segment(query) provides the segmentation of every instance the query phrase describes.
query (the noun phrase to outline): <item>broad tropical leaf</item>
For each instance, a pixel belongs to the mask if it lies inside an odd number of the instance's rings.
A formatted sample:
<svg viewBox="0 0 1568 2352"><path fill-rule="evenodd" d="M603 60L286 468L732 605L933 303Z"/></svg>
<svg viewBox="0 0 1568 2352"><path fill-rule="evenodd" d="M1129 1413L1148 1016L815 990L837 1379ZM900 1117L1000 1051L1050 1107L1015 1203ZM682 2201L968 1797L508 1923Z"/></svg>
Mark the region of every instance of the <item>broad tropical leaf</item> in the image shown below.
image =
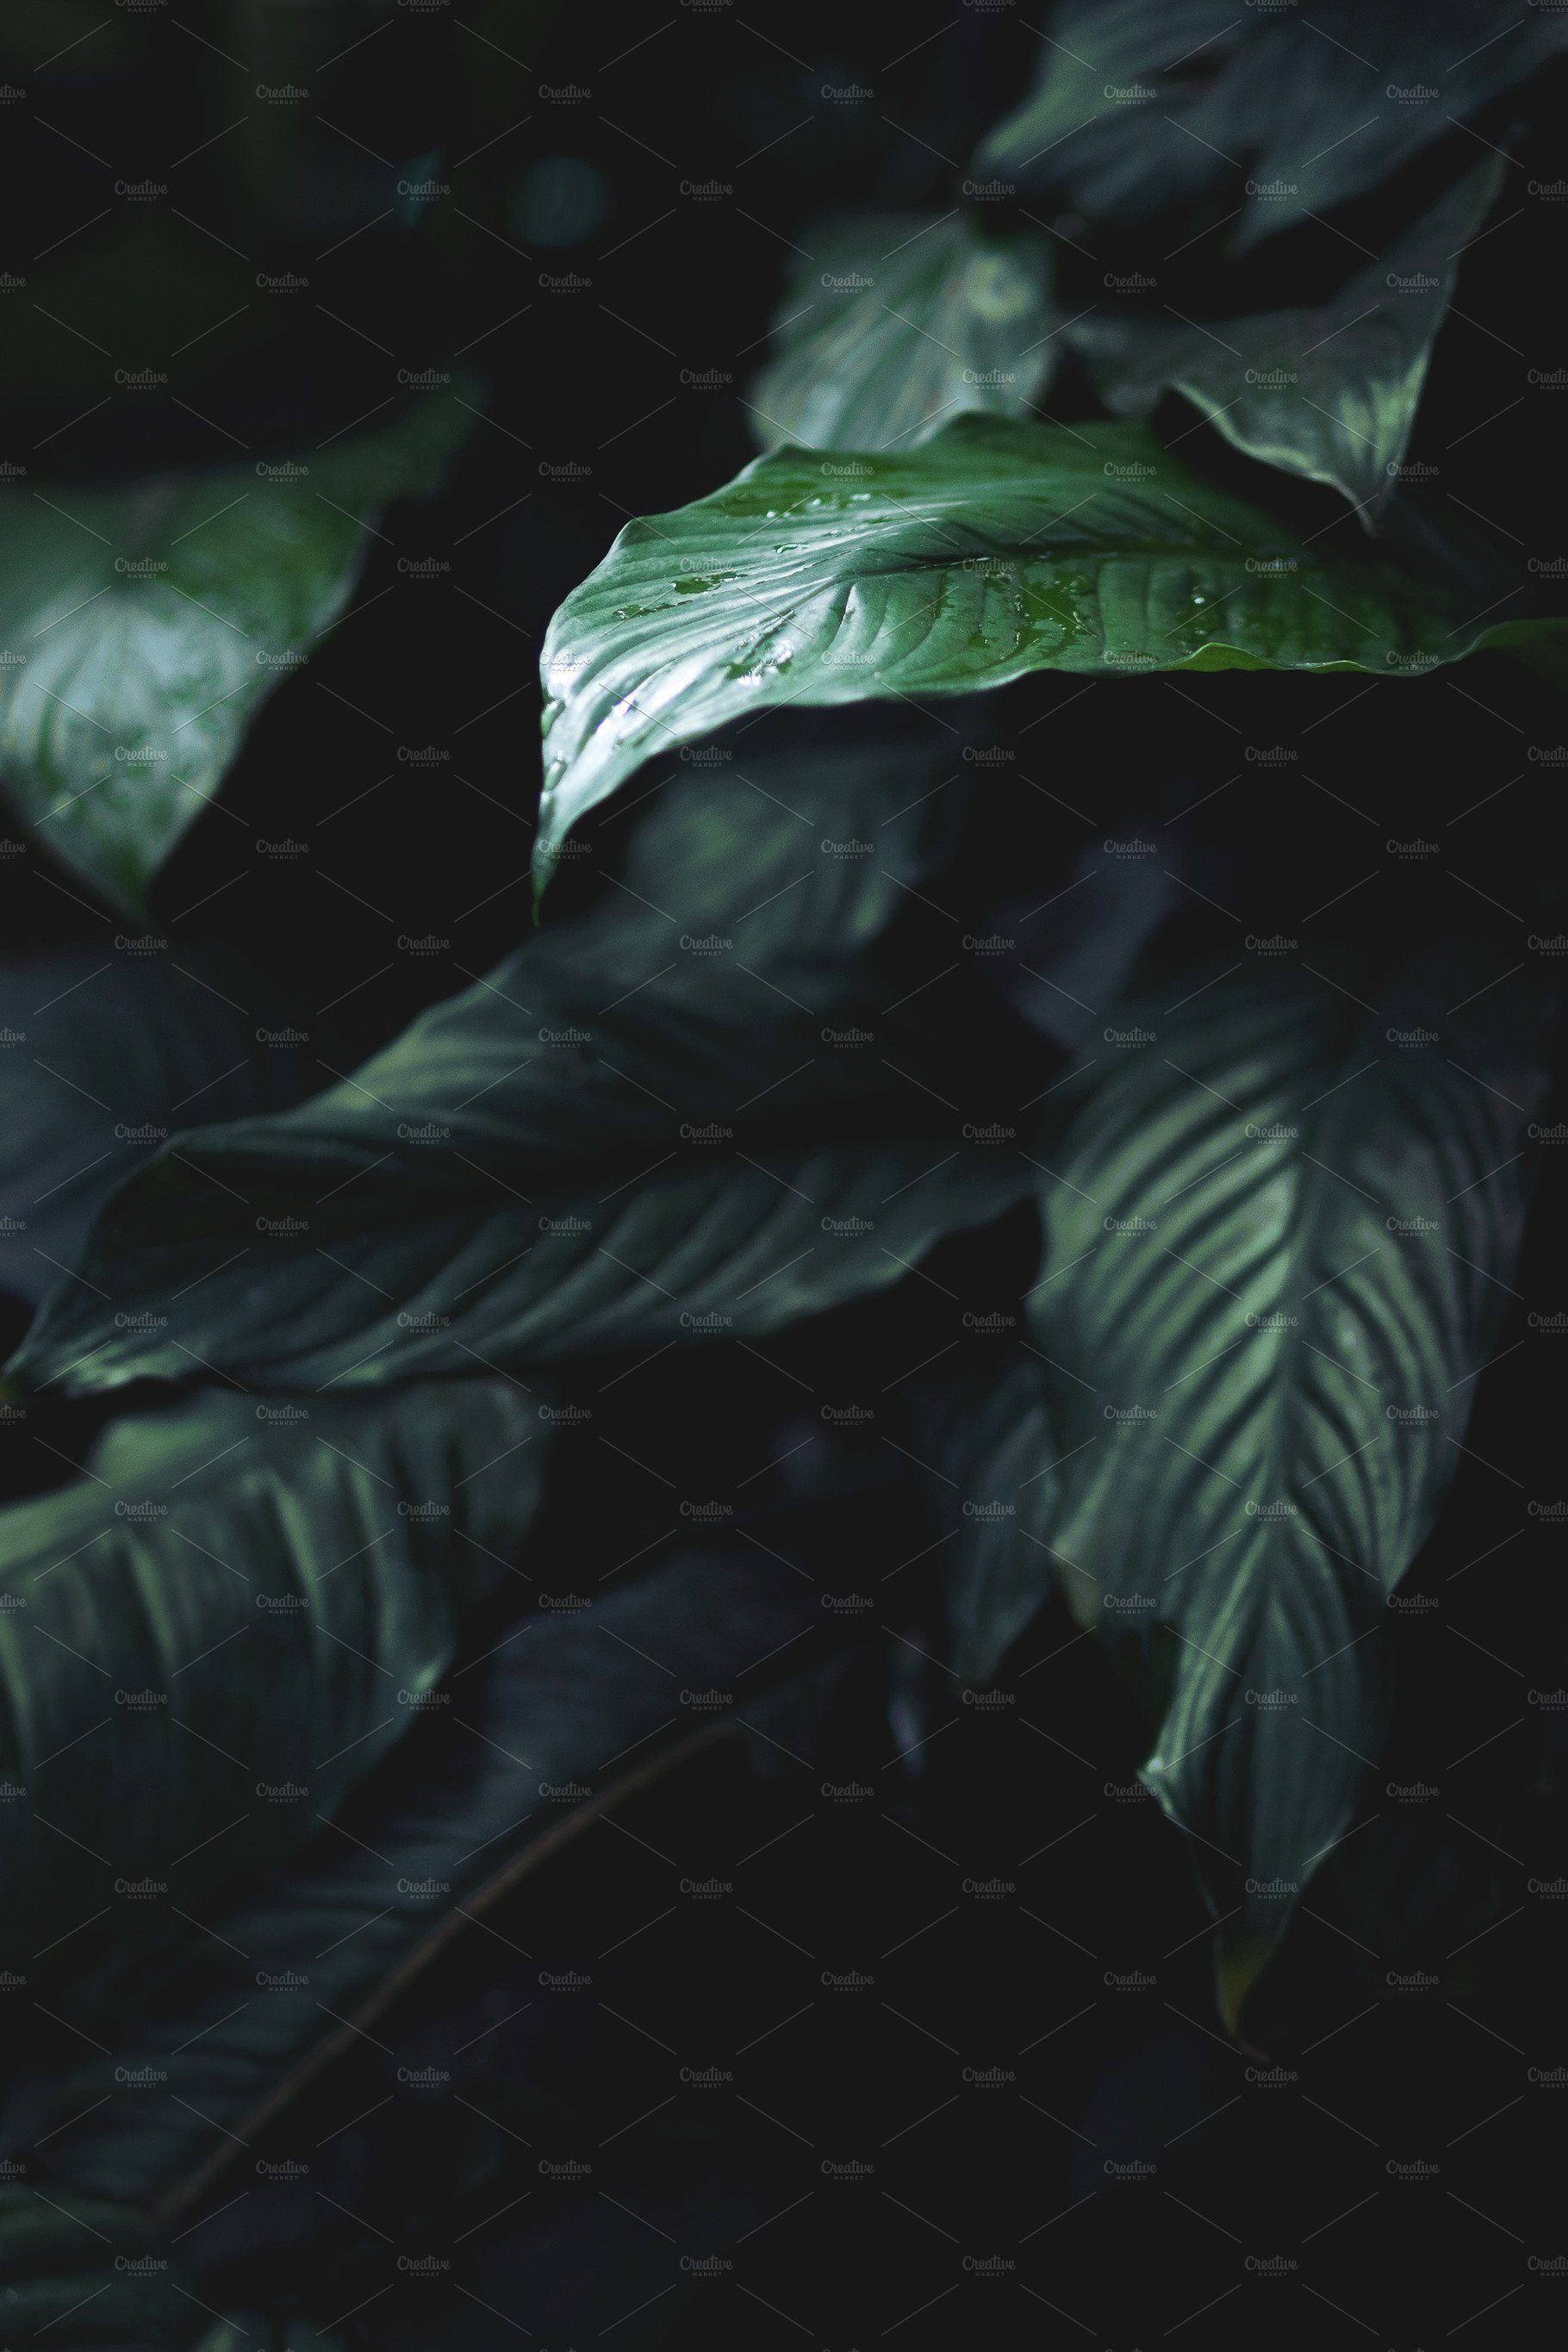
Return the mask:
<svg viewBox="0 0 1568 2352"><path fill-rule="evenodd" d="M776 704L839 704L882 697L916 698L1001 685L1037 669L1111 676L1177 668L1363 668L1380 675L1420 673L1468 652L1485 633L1478 599L1372 559L1334 557L1246 499L1220 489L1133 424L1070 428L967 417L907 457L869 457L852 483L817 454L787 449L756 459L727 487L675 512L626 525L602 563L557 610L544 646L546 776L535 865L542 883L574 824L648 758Z"/></svg>
<svg viewBox="0 0 1568 2352"><path fill-rule="evenodd" d="M221 471L155 477L122 488L15 480L0 489L5 553L0 578L0 781L38 840L118 906L139 913L156 868L217 788L258 707L307 656L346 606L369 544L369 516L391 499L429 492L468 418L456 398L430 396L392 426L297 456Z"/></svg>
<svg viewBox="0 0 1568 2352"><path fill-rule="evenodd" d="M1042 34L1045 50L1037 89L983 144L974 169L1061 191L1085 214L1111 221L1143 219L1186 197L1207 195L1241 221L1235 240L1244 245L1363 195L1551 60L1566 37L1560 17L1537 8L1501 26L1481 0L1438 0L1422 8L1331 0L1310 11L1235 10L1220 0L1066 0Z"/></svg>
<svg viewBox="0 0 1568 2352"><path fill-rule="evenodd" d="M1008 1490L1023 1530L1009 1580L987 1559L984 1608L964 1607L966 1671L988 1673L1056 1579L1078 1618L1116 1645L1149 1710L1152 1737L1143 1778L1184 1830L1232 1940L1258 1954L1272 1941L1318 1860L1347 1827L1359 1777L1380 1738L1378 1633L1385 1601L1433 1525L1509 1290L1529 1183L1531 1122L1543 1094L1551 990L1457 942L1404 972L1344 971L1333 982L1293 964L1170 974L1163 991L1122 1008L1064 1138L1041 1150L1047 1251L1030 1305L1047 1410L1047 1462ZM990 1463L974 1492L997 1493Z"/></svg>
<svg viewBox="0 0 1568 2352"><path fill-rule="evenodd" d="M222 1881L275 1864L309 1835L411 1723L452 1656L466 1612L492 1589L517 1549L537 1494L540 1423L515 1385L479 1379L363 1406L317 1398L264 1404L208 1390L181 1411L113 1423L77 1482L0 1513L0 1754L10 1802L0 1808L6 1958L50 1957L51 1974L79 1967L112 1935L121 1947L186 1932Z"/></svg>
<svg viewBox="0 0 1568 2352"><path fill-rule="evenodd" d="M1005 1208L1029 1173L1015 1141L952 1097L984 1077L987 1049L928 997L896 1009L942 967L923 951L910 971L887 942L897 918L949 927L918 891L960 788L929 763L879 754L685 776L639 832L625 877L595 913L539 932L489 979L431 1011L352 1078L279 1118L185 1135L119 1195L100 1218L78 1279L63 1283L30 1335L18 1366L25 1380L83 1390L205 1368L268 1388L533 1366L698 1336L755 1336L898 1279L945 1234ZM962 1033L968 1069L957 1077L932 1047Z"/></svg>
<svg viewBox="0 0 1568 2352"><path fill-rule="evenodd" d="M754 387L753 425L759 441L856 452L912 447L959 413L1022 415L1043 393L1055 368L1051 260L1037 232L1008 235L993 229L973 210L956 210L944 216L851 216L814 232L812 262L794 274L773 330L777 351Z"/></svg>
<svg viewBox="0 0 1568 2352"><path fill-rule="evenodd" d="M909 1139L767 1150L767 1161L746 1165L737 1151L642 1174L618 1167L604 1177L605 1191L525 1196L490 1167L491 1187L426 1189L417 1171L365 1186L361 1206L379 1221L367 1231L337 1219L295 1217L287 1203L312 1204L322 1162L274 1150L270 1136L246 1137L247 1160L216 1130L184 1140L218 1187L233 1180L267 1185L278 1227L309 1225L243 1268L232 1262L245 1228L182 1177L158 1192L150 1182L101 1224L97 1244L127 1273L115 1317L58 1295L17 1360L22 1373L79 1394L146 1378L188 1381L205 1365L259 1389L374 1385L496 1365L529 1375L584 1358L653 1351L674 1341L758 1338L899 1282L949 1234L994 1218L1023 1191L1027 1171L1017 1154L962 1143L957 1125ZM514 1193L515 1206L492 1207L490 1190Z"/></svg>
<svg viewBox="0 0 1568 2352"><path fill-rule="evenodd" d="M1199 321L1180 320L1167 310L1154 317L1101 311L1076 323L1070 331L1115 415L1147 415L1167 390L1179 393L1237 448L1262 462L1341 489L1370 525L1392 488L1407 448L1435 340L1447 316L1462 254L1497 198L1504 167L1500 157L1484 161L1327 305Z"/></svg>

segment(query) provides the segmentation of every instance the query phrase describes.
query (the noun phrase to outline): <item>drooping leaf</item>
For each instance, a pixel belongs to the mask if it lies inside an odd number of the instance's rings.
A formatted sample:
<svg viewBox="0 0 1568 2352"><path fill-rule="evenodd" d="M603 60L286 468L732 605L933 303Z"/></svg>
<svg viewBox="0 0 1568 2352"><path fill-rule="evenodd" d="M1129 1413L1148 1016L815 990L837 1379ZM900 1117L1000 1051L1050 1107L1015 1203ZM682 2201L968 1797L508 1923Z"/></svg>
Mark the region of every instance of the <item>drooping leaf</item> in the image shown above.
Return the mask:
<svg viewBox="0 0 1568 2352"><path fill-rule="evenodd" d="M302 662L347 604L369 542L369 517L390 499L429 492L468 418L456 397L430 397L391 425L299 455L209 472L154 477L122 488L16 479L0 488L0 782L37 838L115 904L139 913L156 868L220 784L256 709Z"/></svg>
<svg viewBox="0 0 1568 2352"><path fill-rule="evenodd" d="M1405 969L1320 977L1295 963L1169 975L1163 991L1124 1006L1063 1138L1041 1150L1046 1254L1030 1305L1047 1417L1047 1457L999 1499L1026 1532L1005 1569L987 1551L980 1605L960 1602L964 1671L988 1674L1056 1580L1079 1620L1114 1644L1151 1720L1145 1782L1184 1831L1233 1945L1251 1966L1275 1937L1320 1857L1346 1829L1361 1773L1376 1758L1383 1708L1377 1639L1385 1601L1425 1539L1449 1480L1510 1286L1528 1190L1531 1122L1543 1094L1552 991L1538 974L1497 973L1497 958L1457 941Z"/></svg>
<svg viewBox="0 0 1568 2352"><path fill-rule="evenodd" d="M1021 415L1043 393L1055 368L1050 258L1037 232L1008 235L993 230L971 209L941 216L852 216L812 232L813 256L791 278L774 329L775 353L756 383L752 421L759 441L855 452L914 447L942 423L963 412Z"/></svg>
<svg viewBox="0 0 1568 2352"><path fill-rule="evenodd" d="M239 1891L230 1906L206 1915L223 1942L194 1937L142 1995L108 2055L79 2045L71 2072L48 2090L48 2114L80 2118L39 2158L47 2193L100 2193L100 2184L135 2182L139 2197L174 2228L195 2223L234 2192L216 2174L321 2065L343 2050L451 1933L483 1922L488 1907L558 1844L664 1768L758 1711L773 1685L865 1634L858 1622L823 1608L817 1583L754 1545L689 1551L552 1613L525 1620L482 1655L459 1665L401 1754L363 1785L352 1806L285 1870ZM144 2064L165 2077L152 2093L136 2086ZM73 2010L87 2027L103 2013Z"/></svg>
<svg viewBox="0 0 1568 2352"><path fill-rule="evenodd" d="M539 932L490 978L427 1013L354 1076L279 1118L184 1135L104 1211L77 1278L60 1285L17 1360L23 1379L78 1390L213 1367L250 1385L294 1386L537 1366L694 1335L755 1336L898 1279L946 1233L999 1213L1028 1176L1022 1154L952 1097L984 1075L985 1053L970 1036L958 1078L932 1048L947 1032L938 998L899 1004L934 976L924 954L910 971L886 943L898 916L948 924L918 890L960 788L928 761L861 754L741 772L687 772L639 830L626 873L596 912Z"/></svg>
<svg viewBox="0 0 1568 2352"><path fill-rule="evenodd" d="M0 1070L5 1074L7 1115L0 1162L0 1289L37 1306L74 1258L93 1216L120 1181L179 1124L281 1108L307 1090L300 1050L307 1038L269 989L262 1003L225 957L200 949L172 955L143 953L135 942L124 950L73 952L0 961ZM238 987L253 997L248 1010L232 992Z"/></svg>
<svg viewBox="0 0 1568 2352"><path fill-rule="evenodd" d="M315 1220L332 1246L296 1237L254 1268L223 1265L222 1252L239 1229L211 1218L194 1225L201 1198L180 1185L101 1227L99 1244L134 1272L122 1297L141 1301L126 1325L58 1299L19 1360L23 1369L79 1394L143 1378L188 1379L199 1360L259 1389L370 1384L461 1372L477 1361L536 1372L581 1358L655 1350L678 1339L758 1338L897 1283L949 1234L995 1217L1024 1187L1018 1160L956 1142L957 1129L910 1141L770 1150L767 1163L742 1164L738 1155L649 1173L606 1180L605 1192L517 1197L527 1215L444 1186L428 1201L416 1180L371 1188L369 1206L399 1223L367 1234ZM231 1160L216 1132L199 1140L203 1167L275 1186L274 1200L306 1198L320 1163Z"/></svg>
<svg viewBox="0 0 1568 2352"><path fill-rule="evenodd" d="M1068 0L1046 26L1040 79L1031 97L985 140L973 168L1063 193L1088 215L1113 221L1141 220L1197 194L1226 203L1243 245L1364 194L1501 95L1528 79L1560 51L1568 29L1552 11L1532 9L1502 26L1482 0L1439 0L1420 8L1331 0L1310 10L1236 10L1212 0Z"/></svg>
<svg viewBox="0 0 1568 2352"><path fill-rule="evenodd" d="M1196 322L1164 310L1153 317L1100 311L1076 323L1070 331L1115 415L1147 415L1167 390L1180 393L1234 446L1262 462L1341 489L1370 524L1392 488L1407 448L1436 337L1448 310L1461 256L1497 198L1504 164L1487 158L1328 304Z"/></svg>
<svg viewBox="0 0 1568 2352"><path fill-rule="evenodd" d="M113 1423L75 1483L0 1512L0 1750L9 1802L0 1807L6 1958L68 1969L111 1937L125 1944L184 1932L224 1880L273 1864L307 1836L408 1727L453 1654L465 1612L491 1589L518 1545L537 1493L540 1423L515 1385L478 1379L365 1406L322 1399L262 1404L210 1390L179 1411Z"/></svg>
<svg viewBox="0 0 1568 2352"><path fill-rule="evenodd" d="M965 417L907 457L871 457L851 484L818 454L785 449L752 461L729 486L673 513L627 524L601 564L555 613L544 646L546 771L535 866L542 882L574 824L647 759L774 704L831 704L996 687L1039 668L1109 676L1184 667L1363 668L1380 674L1416 674L1468 652L1486 632L1477 599L1369 557L1334 557L1247 499L1220 489L1132 424L1068 427Z"/></svg>

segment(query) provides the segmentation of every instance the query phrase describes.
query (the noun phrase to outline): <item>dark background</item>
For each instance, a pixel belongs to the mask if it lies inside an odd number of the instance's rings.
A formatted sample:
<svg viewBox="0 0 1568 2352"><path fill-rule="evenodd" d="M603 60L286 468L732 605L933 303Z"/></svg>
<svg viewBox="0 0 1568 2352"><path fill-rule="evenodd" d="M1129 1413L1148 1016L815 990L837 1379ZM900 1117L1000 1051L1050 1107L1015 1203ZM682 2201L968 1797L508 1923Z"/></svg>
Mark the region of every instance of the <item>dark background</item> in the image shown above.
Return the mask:
<svg viewBox="0 0 1568 2352"><path fill-rule="evenodd" d="M1278 2048L1236 2049L1215 2013L1205 1915L1176 1837L1134 1789L1139 1729L1092 1651L1053 1608L980 1696L949 1675L931 1561L944 1501L881 1444L953 1412L989 1361L977 1339L833 1448L833 1475L758 1471L811 1430L788 1377L870 1399L956 1335L951 1299L1015 1299L1033 1276L1027 1218L962 1244L892 1299L775 1345L773 1363L692 1351L602 1408L630 1449L736 1507L730 1523L854 1597L832 1650L777 1698L545 1861L406 1993L367 2043L311 2084L268 2141L278 2159L310 2147L310 2186L251 2196L193 2241L216 2299L266 2301L280 2276L355 2346L622 2345L1058 2343L1238 2345L1276 2334L1391 2347L1545 2340L1568 2286L1525 2266L1561 2250L1563 2082L1562 1962L1563 1830L1552 1777L1563 1718L1526 1698L1563 1680L1560 1546L1524 1502L1557 1497L1563 1342L1523 1319L1561 1304L1563 1182L1546 1154L1527 1268L1449 1504L1409 1587L1435 1601L1389 1626L1397 1728L1367 1788L1386 1909L1372 1948L1338 1923L1331 1876L1303 1936ZM156 924L184 950L216 943L305 1009L311 1087L514 946L528 922L541 636L625 519L700 496L755 453L746 398L789 264L823 205L947 208L974 142L1036 71L1039 41L1013 8L916 7L880 26L847 9L304 6L65 7L10 12L1 239L4 455L61 482L312 447L405 391L399 373L475 371L482 415L440 499L386 517L348 617L260 717L227 783L154 886ZM957 713L964 741L1013 755L976 772L963 847L944 902L974 932L1089 871L1096 882L1027 961L1105 985L1153 910L1189 903L1223 942L1227 906L1286 930L1367 873L1377 882L1317 928L1379 945L1479 927L1505 965L1523 935L1562 923L1561 705L1545 684L1489 657L1415 682L1259 677L1027 681ZM1562 398L1524 380L1561 363L1556 221L1535 204L1465 273L1415 443L1501 548L1555 553ZM1036 1094L1072 1041L1016 961L966 974L960 1014L999 1109ZM642 1478L596 1454L565 1471L547 1530L584 1591L663 1526ZM117 953L121 920L33 847L0 860L5 954ZM48 1484L92 1416L81 1407L5 1435L12 1493ZM465 2242L468 2296L392 2270L391 2242L414 2256ZM554 886L562 919L615 866L609 823ZM1074 222L1063 268L1089 284L1122 252ZM420 2095L396 2071L463 2048L444 2096ZM783 744L840 740L860 715L779 720ZM1329 523L1332 499L1273 480L1279 503ZM955 716L900 710L894 726L921 746ZM1260 290L1293 268L1287 240L1252 264ZM1143 835L1159 851L1131 869L1103 845ZM711 1902L672 1892L672 1873L731 1885ZM1183 450L1232 477L1241 463L1200 437ZM714 2089L670 2083L676 2067L731 2069ZM538 1970L588 1977L581 1994L537 1990ZM119 387L116 368L167 373L150 394ZM1087 413L1069 373L1047 413ZM434 960L396 945L431 932L451 943ZM1300 272L1336 268L1302 230Z"/></svg>

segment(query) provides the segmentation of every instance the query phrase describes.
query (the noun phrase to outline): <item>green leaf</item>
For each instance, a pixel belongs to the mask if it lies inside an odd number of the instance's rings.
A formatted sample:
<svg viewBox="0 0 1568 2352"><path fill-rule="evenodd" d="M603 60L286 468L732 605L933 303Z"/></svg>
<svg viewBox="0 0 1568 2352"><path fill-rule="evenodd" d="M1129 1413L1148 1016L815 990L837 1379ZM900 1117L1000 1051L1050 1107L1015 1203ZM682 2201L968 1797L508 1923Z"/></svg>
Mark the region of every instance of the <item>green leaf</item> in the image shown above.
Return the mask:
<svg viewBox="0 0 1568 2352"><path fill-rule="evenodd" d="M1227 159L1189 133L1184 117L1205 107L1208 84L1230 69L1237 19L1216 0L1067 0L1055 10L1043 43L1037 85L1019 107L993 129L975 153L973 173L1005 174L1031 189L1061 190L1090 217L1121 220L1168 209L1225 173ZM1259 26L1252 37L1267 37L1275 28ZM1169 68L1185 68L1187 83Z"/></svg>
<svg viewBox="0 0 1568 2352"><path fill-rule="evenodd" d="M963 418L909 457L869 457L852 485L819 455L787 449L754 460L727 487L675 512L626 525L602 563L557 610L544 645L546 771L534 870L542 883L573 825L647 758L775 704L835 704L995 687L1040 668L1110 676L1186 667L1362 668L1381 675L1419 673L1467 652L1484 635L1473 599L1370 558L1330 555L1321 535L1309 543L1252 501L1218 488L1133 424L1071 427Z"/></svg>
<svg viewBox="0 0 1568 2352"><path fill-rule="evenodd" d="M81 1266L47 1306L16 1362L23 1380L79 1391L213 1368L248 1385L298 1386L472 1371L476 1360L520 1370L695 1336L754 1337L896 1281L945 1234L1000 1213L1027 1178L1012 1141L973 1135L940 1042L963 1013L910 992L931 979L932 961L895 954L894 921L949 922L918 895L962 789L931 761L881 751L708 772L672 782L596 911L534 936L489 979L429 1012L353 1077L286 1114L183 1136L103 1212ZM985 1064L979 1020L961 1028L971 1074Z"/></svg>
<svg viewBox="0 0 1568 2352"><path fill-rule="evenodd" d="M50 2087L50 2115L79 2121L44 2151L53 2179L79 2195L126 2183L180 2222L194 2224L234 2192L215 2177L317 2068L364 2030L454 1929L474 1922L567 1835L586 1826L665 1767L759 1711L775 1680L859 1637L864 1628L823 1606L819 1585L755 1543L686 1551L556 1613L534 1616L452 1676L450 1706L430 1710L401 1753L364 1784L350 1811L285 1870L238 1891L230 1906L204 1915L223 1942L194 1937L120 2022L112 2058L79 2044L71 2073ZM676 1701L679 1691L730 1695L724 1708ZM142 2064L164 2077L153 2093L133 2087Z"/></svg>
<svg viewBox="0 0 1568 2352"><path fill-rule="evenodd" d="M490 1590L520 1540L537 1492L536 1417L513 1384L475 1380L361 1407L328 1398L268 1404L207 1391L181 1411L114 1423L72 1485L0 1512L0 1754L13 1802L0 1808L5 1956L21 1963L49 1950L51 1973L76 1966L100 1946L182 1933L224 1880L274 1864L310 1834L409 1725L453 1655L465 1610Z"/></svg>
<svg viewBox="0 0 1568 2352"><path fill-rule="evenodd" d="M1530 1126L1543 1095L1554 991L1540 975L1498 974L1499 955L1449 941L1397 972L1343 970L1337 980L1270 961L1268 940L1241 969L1168 973L1163 988L1119 1010L1063 1138L1041 1149L1046 1251L1030 1305L1047 1414L1047 1470L1013 1480L1016 1459L986 1466L972 1493L1018 1513L1011 1578L985 1555L984 1607L966 1605L963 1670L985 1675L1029 1621L1053 1575L1080 1623L1098 1627L1132 1679L1152 1726L1144 1780L1183 1830L1233 1944L1255 1955L1271 1944L1320 1857L1347 1828L1362 1772L1376 1757L1384 1706L1377 1638L1385 1601L1433 1526L1510 1289L1529 1187Z"/></svg>
<svg viewBox="0 0 1568 2352"><path fill-rule="evenodd" d="M1037 233L1010 234L988 227L973 210L959 210L942 217L900 215L844 217L810 233L815 252L794 274L773 330L776 352L756 383L753 412L758 439L856 452L916 446L942 423L964 411L1021 415L1043 394L1054 367L1050 258Z"/></svg>
<svg viewBox="0 0 1568 2352"><path fill-rule="evenodd" d="M1329 303L1200 322L1179 319L1166 308L1158 319L1098 312L1076 323L1069 332L1114 414L1146 416L1168 390L1179 393L1220 433L1250 457L1342 490L1370 526L1394 483L1406 451L1436 337L1447 313L1463 247L1474 237L1500 193L1501 158L1483 161Z"/></svg>
<svg viewBox="0 0 1568 2352"><path fill-rule="evenodd" d="M955 1390L944 1402L935 1451L950 1496L958 1495L957 1517L947 1532L960 1538L944 1550L940 1564L950 1642L960 1672L987 1680L1014 1639L1028 1626L1042 1607L1052 1582L1050 1555L1028 1525L1029 1512L1018 1508L1050 1460L1051 1418L1034 1361L1019 1361L999 1379Z"/></svg>
<svg viewBox="0 0 1568 2352"><path fill-rule="evenodd" d="M389 499L432 490L467 418L456 399L420 403L392 426L294 457L205 473L155 477L122 488L15 479L0 489L5 549L0 591L0 780L38 839L116 905L140 913L151 877L220 783L258 706L300 665L347 605L370 541L369 517Z"/></svg>
<svg viewBox="0 0 1568 2352"><path fill-rule="evenodd" d="M996 1216L1023 1188L1021 1165L955 1145L951 1135L862 1146L774 1147L753 1167L734 1153L640 1178L618 1166L597 1192L524 1196L490 1168L494 1190L513 1192L519 1208L492 1208L491 1195L440 1184L428 1198L416 1172L367 1187L362 1204L378 1223L367 1232L326 1218L295 1219L331 1240L292 1239L242 1268L232 1264L245 1224L201 1214L206 1196L183 1182L129 1200L101 1226L96 1247L127 1270L119 1309L128 1323L58 1297L18 1360L23 1374L80 1394L145 1378L188 1379L200 1361L261 1389L342 1382L355 1387L462 1372L477 1360L532 1373L595 1355L650 1352L676 1340L758 1338L897 1283L948 1234ZM316 1200L321 1160L290 1154L289 1138L247 1137L250 1160L237 1160L215 1131L185 1139L215 1182L264 1181L282 1223Z"/></svg>
<svg viewBox="0 0 1568 2352"><path fill-rule="evenodd" d="M7 1116L0 1170L0 1288L37 1306L78 1253L93 1216L114 1188L184 1118L213 1119L284 1108L305 1091L300 1064L305 1034L274 996L259 1020L243 1009L231 992L249 985L222 954L191 949L178 958L81 951L0 961L0 1066L6 1078Z"/></svg>
<svg viewBox="0 0 1568 2352"><path fill-rule="evenodd" d="M1292 9L1237 11L1217 0L1068 0L1053 16L1037 89L981 146L973 169L1064 192L1088 215L1111 221L1144 220L1186 198L1209 197L1241 215L1234 241L1242 247L1369 193L1465 121L1548 64L1568 37L1568 26L1546 10L1530 10L1502 28L1483 0L1438 0L1419 8L1332 0L1304 16Z"/></svg>

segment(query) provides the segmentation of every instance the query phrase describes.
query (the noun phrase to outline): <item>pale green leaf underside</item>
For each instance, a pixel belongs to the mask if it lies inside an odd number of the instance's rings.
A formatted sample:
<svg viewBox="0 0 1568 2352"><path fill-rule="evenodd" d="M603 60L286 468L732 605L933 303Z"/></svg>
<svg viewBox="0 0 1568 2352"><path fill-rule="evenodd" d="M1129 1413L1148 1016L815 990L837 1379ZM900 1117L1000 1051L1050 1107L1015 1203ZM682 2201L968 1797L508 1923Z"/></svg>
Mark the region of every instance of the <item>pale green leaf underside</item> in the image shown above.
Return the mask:
<svg viewBox="0 0 1568 2352"><path fill-rule="evenodd" d="M972 211L957 210L942 217L896 215L853 216L809 232L813 256L795 272L774 328L775 352L754 386L751 420L759 441L856 452L910 448L961 413L1021 415L1048 383L1056 354L1050 257L1039 235L1006 236L988 230Z"/></svg>
<svg viewBox="0 0 1568 2352"><path fill-rule="evenodd" d="M755 460L729 486L676 512L633 522L553 617L542 654L546 769L535 872L542 881L572 825L648 758L773 705L927 696L997 686L1037 669L1119 677L1174 668L1361 668L1381 676L1419 674L1468 651L1482 632L1467 602L1369 556L1337 557L1300 540L1260 506L1216 488L1133 424L1072 428L967 417L906 457L868 457L854 480L843 479L837 460L790 448Z"/></svg>
<svg viewBox="0 0 1568 2352"><path fill-rule="evenodd" d="M141 912L150 877L219 785L258 708L300 664L348 603L369 541L368 517L389 499L429 491L467 419L455 399L431 396L395 425L321 449L208 472L162 476L114 489L23 478L0 490L0 782L39 841L117 905Z"/></svg>

